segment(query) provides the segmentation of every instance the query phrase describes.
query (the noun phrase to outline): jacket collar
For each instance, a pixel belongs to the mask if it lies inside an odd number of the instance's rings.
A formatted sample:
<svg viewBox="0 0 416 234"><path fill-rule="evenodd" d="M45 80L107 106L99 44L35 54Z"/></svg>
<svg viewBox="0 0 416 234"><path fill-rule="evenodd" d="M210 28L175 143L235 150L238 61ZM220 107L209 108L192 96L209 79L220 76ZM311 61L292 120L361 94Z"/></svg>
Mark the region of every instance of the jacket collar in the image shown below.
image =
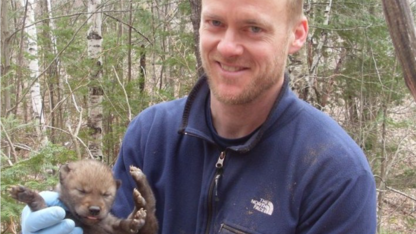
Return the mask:
<svg viewBox="0 0 416 234"><path fill-rule="evenodd" d="M199 79L187 98L182 118L182 123L178 133L198 137L215 145L214 139L213 141L205 116L206 116L206 110L205 105L210 93L207 78L205 75ZM256 133L243 144L231 147L228 149L242 153L250 151L270 129L274 129L275 125L287 123L294 114L300 110L299 106L295 105L297 98L293 92L289 89L289 77L286 73L284 83L280 92L266 120Z"/></svg>

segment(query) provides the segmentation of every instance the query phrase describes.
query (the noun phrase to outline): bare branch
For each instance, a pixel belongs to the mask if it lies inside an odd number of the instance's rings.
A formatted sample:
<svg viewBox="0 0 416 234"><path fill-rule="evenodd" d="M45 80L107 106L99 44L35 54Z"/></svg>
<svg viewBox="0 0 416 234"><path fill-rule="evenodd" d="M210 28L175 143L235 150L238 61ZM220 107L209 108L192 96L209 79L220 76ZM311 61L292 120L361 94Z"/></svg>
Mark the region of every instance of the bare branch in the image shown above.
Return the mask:
<svg viewBox="0 0 416 234"><path fill-rule="evenodd" d="M154 45L153 44L148 37L147 37L134 27L131 25L125 22L123 22L123 21L108 14L104 13L104 15L115 20L116 21L121 23L127 26L132 29L141 36L147 40L150 44L150 45Z"/></svg>
<svg viewBox="0 0 416 234"><path fill-rule="evenodd" d="M388 186L386 186L386 190L387 189L401 195L414 201L416 201L416 198L412 197L413 196L408 195L405 193L395 189Z"/></svg>
<svg viewBox="0 0 416 234"><path fill-rule="evenodd" d="M123 84L122 83L120 79L114 66L112 66L113 69L118 82L120 85L122 89L126 99L126 101L128 108L128 113L129 123L132 119L132 116L131 107L129 103L129 98Z"/></svg>
<svg viewBox="0 0 416 234"><path fill-rule="evenodd" d="M0 121L0 125L2 130L2 134L3 132L5 136L10 148L11 148L13 156L15 162L17 162L18 158L17 160L17 154L15 150L15 147L3 125L1 119ZM9 160L11 159L8 156Z"/></svg>

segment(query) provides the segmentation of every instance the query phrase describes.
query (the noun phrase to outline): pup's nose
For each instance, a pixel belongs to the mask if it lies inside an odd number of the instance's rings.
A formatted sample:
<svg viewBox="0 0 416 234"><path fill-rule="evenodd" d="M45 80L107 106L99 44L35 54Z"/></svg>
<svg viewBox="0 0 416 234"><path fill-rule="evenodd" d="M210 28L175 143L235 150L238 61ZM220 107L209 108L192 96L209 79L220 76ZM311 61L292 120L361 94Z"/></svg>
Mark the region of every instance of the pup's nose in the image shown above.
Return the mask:
<svg viewBox="0 0 416 234"><path fill-rule="evenodd" d="M90 214L95 216L99 214L100 212L100 207L96 206L90 206L89 208Z"/></svg>

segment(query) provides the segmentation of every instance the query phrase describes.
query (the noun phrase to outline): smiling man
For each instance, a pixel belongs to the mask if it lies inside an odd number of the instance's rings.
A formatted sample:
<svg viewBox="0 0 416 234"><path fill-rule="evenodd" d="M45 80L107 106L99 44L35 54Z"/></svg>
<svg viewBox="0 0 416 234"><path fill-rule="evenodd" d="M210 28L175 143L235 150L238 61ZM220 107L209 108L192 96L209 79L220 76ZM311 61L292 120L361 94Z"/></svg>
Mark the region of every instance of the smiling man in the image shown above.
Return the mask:
<svg viewBox="0 0 416 234"><path fill-rule="evenodd" d="M252 132L264 122L282 87L284 80L284 70L288 53L296 52L302 47L307 35L308 27L306 18L302 15L302 11L297 11L297 15L288 16L290 12L296 12L290 8L301 9L302 4L293 6L291 2L279 1L238 1L202 1L202 8L200 34L200 49L203 66L207 74L211 92L211 109L213 116L215 128L221 136L235 138L244 136ZM222 122L227 120L231 123ZM234 113L239 113L240 117Z"/></svg>
<svg viewBox="0 0 416 234"><path fill-rule="evenodd" d="M236 233L269 234L374 234L376 229L376 192L374 178L365 156L360 148L334 120L298 98L289 87L288 77L284 72L287 55L298 51L304 44L308 31L308 23L302 12L303 0L202 0L202 10L200 32L200 51L206 75L200 78L188 97L155 105L145 110L134 119L127 130L114 171L116 177L122 181L113 210L117 216L126 217L133 208L132 192L135 185L129 175L129 166L133 165L142 169L154 191L160 229L159 233L169 234ZM67 227L63 233L68 233L73 230ZM25 221L30 224L34 223L33 218Z"/></svg>
<svg viewBox="0 0 416 234"><path fill-rule="evenodd" d="M155 191L157 203L157 215L161 223L161 233L306 233L310 234L351 233L375 233L376 221L376 190L373 176L363 152L341 127L326 115L297 98L290 90L284 71L288 54L298 51L304 44L308 31L308 22L302 11L303 2L298 0L202 0L199 48L202 62L206 75L200 79L187 98L157 105L142 112L129 127L115 168L116 176L127 181L126 170L130 164L142 167ZM134 187L127 185L121 191L115 210L121 215L129 213L124 199L131 200L130 190Z"/></svg>

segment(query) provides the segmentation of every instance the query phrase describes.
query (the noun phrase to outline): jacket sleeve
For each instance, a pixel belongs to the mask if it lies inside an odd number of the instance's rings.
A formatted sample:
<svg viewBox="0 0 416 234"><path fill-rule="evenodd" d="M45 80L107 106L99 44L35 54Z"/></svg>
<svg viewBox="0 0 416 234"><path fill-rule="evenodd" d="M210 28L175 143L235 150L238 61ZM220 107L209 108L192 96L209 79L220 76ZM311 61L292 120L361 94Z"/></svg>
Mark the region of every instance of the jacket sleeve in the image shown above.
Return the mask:
<svg viewBox="0 0 416 234"><path fill-rule="evenodd" d="M124 137L122 145L120 149L118 158L113 168L113 171L115 178L121 180L121 185L117 192L116 198L113 206L112 213L116 216L122 218L126 218L132 211L134 206L133 203L133 189L135 188L135 184L133 180L130 175L130 164L140 168L142 167L141 162L142 158L140 146L142 145L140 136L142 131L140 122L139 118L136 117L130 124L128 128Z"/></svg>
<svg viewBox="0 0 416 234"><path fill-rule="evenodd" d="M349 233L372 234L376 233L376 192L374 179L371 173L367 171L363 171L363 173L354 177L343 180L339 179L337 184L332 183L333 187L320 188L320 191L313 192L313 195L306 199L301 209L303 210L301 220L299 224L297 233L308 234L330 234Z"/></svg>

